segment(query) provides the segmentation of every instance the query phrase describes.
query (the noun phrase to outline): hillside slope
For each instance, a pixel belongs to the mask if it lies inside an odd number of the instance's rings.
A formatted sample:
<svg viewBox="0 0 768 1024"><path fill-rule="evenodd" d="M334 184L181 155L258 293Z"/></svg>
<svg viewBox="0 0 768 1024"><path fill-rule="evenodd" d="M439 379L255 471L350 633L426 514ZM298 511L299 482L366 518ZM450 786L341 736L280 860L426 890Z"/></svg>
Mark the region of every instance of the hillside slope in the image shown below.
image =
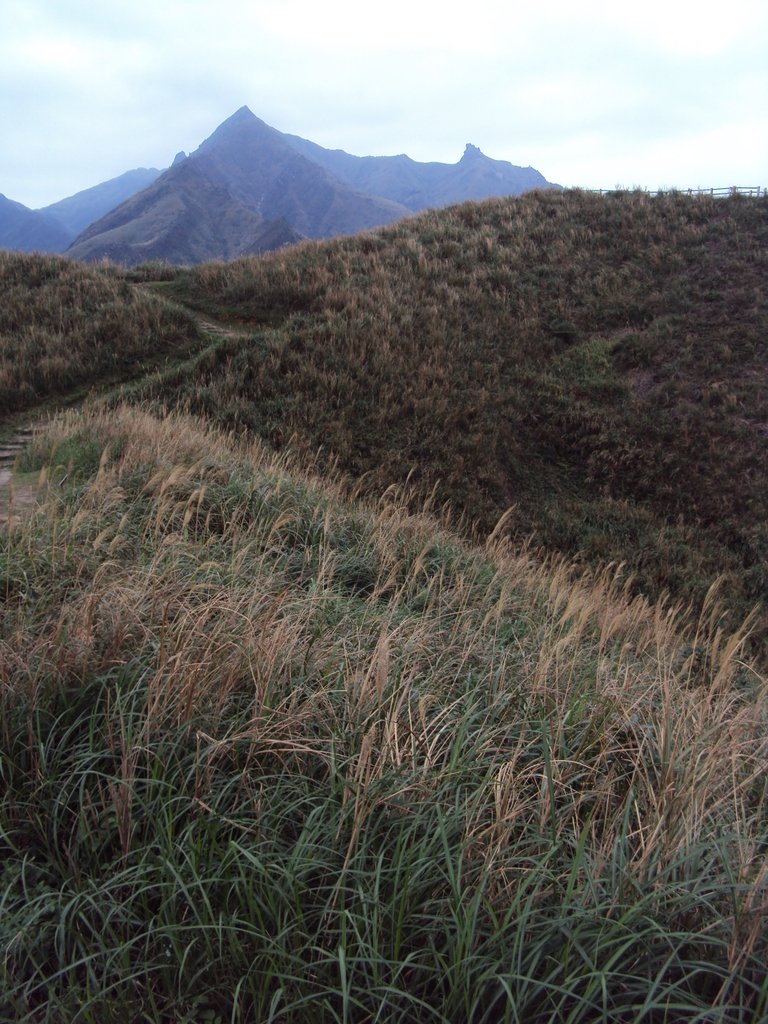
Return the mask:
<svg viewBox="0 0 768 1024"><path fill-rule="evenodd" d="M230 343L219 359L157 383L146 394L171 404L184 403L232 426L247 426L279 446L291 439L310 452L321 449L374 492L406 477L487 533L510 506L507 528L521 535L532 531L540 544L587 559L625 561L640 590L700 603L718 576L732 614L741 617L768 592L767 370L768 300L763 286L768 262L768 202L740 197L724 200L633 193L608 196L547 192L432 212L364 237L305 246L264 259L201 267L180 279L177 293L202 308L257 325L269 309L289 316L284 324L248 344Z"/></svg>
<svg viewBox="0 0 768 1024"><path fill-rule="evenodd" d="M670 609L628 599L609 573L578 579L571 568L495 542L482 549L466 545L427 516L410 514L394 489L379 502L361 503L253 443L215 433L190 417L153 417L143 410L122 408L61 418L36 437L20 468L67 479L12 528L0 529L0 888L1 896L0 1019L50 1024L92 1021L387 1021L462 1024L630 1021L741 1024L766 1018L766 791L766 680L744 661L742 643L720 636L711 607L698 624L694 654Z"/></svg>
<svg viewBox="0 0 768 1024"><path fill-rule="evenodd" d="M155 260L179 264L201 262L214 256L226 259L299 240L300 236L283 221L268 220L233 197L228 188L207 174L204 166L187 159L159 177L152 185L127 200L81 233L67 252L69 257L92 262L104 258L128 266Z"/></svg>
<svg viewBox="0 0 768 1024"><path fill-rule="evenodd" d="M171 356L177 358L202 347L203 339L189 315L155 296L132 289L123 277L110 268L82 266L57 255L0 253L0 396L0 424L14 413L34 409L52 398L70 396L78 389L84 391L110 381L132 379Z"/></svg>

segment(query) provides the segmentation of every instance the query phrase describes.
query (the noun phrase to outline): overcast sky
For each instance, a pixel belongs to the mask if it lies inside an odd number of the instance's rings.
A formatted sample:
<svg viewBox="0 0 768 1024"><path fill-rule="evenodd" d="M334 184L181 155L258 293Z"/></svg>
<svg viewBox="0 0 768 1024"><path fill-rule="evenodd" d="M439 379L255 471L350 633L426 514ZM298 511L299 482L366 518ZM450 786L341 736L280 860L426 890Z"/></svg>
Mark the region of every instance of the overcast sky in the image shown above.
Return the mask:
<svg viewBox="0 0 768 1024"><path fill-rule="evenodd" d="M388 0L387 4L350 0L3 0L0 21L0 192L29 206L40 207L138 166L167 167L178 150L193 151L223 120L244 104L274 128L359 155L407 153L417 160L457 161L470 141L492 157L538 168L550 181L587 187L768 185L768 0L729 0L711 7L700 0L645 0L644 4L575 0L517 3L513 0Z"/></svg>

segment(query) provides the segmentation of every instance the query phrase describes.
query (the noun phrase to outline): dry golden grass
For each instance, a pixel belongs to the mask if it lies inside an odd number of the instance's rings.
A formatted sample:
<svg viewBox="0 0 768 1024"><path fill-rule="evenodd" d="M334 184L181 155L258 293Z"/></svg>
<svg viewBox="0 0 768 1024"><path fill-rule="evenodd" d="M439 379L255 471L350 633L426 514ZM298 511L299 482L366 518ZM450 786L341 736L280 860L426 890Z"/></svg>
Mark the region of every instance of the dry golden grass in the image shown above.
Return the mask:
<svg viewBox="0 0 768 1024"><path fill-rule="evenodd" d="M0 252L0 289L4 297L0 313L0 419L10 413L30 408L42 401L102 382L136 377L147 363L155 364L160 356L178 355L194 346L198 336L193 321L183 312L130 286L122 274L107 266L87 267L57 256Z"/></svg>
<svg viewBox="0 0 768 1024"><path fill-rule="evenodd" d="M423 497L432 492L485 534L511 505L508 530L591 565L624 561L639 592L702 606L711 583L719 576L731 629L766 597L768 498L765 485L766 357L768 306L762 297L768 237L768 207L762 199L718 199L636 193L606 196L567 192L540 193L434 211L369 235L301 246L264 257L203 266L181 275L177 288L186 300L216 314L271 328L147 389L147 394L175 407L186 405L229 427L251 429L278 447L291 443L312 454L320 448L375 493L408 477ZM764 606L755 637L764 643L768 624Z"/></svg>
<svg viewBox="0 0 768 1024"><path fill-rule="evenodd" d="M481 546L458 537L427 458L411 476L395 472L399 449L385 428L404 397L437 445L444 420L458 429L443 438L457 480L476 464L485 429L456 413L469 362L446 358L453 343L492 355L515 274L493 257L504 231L521 246L548 245L553 267L589 239L571 224L567 201L534 196L520 224L493 204L424 217L391 232L196 273L207 289L224 290L256 320L286 323L262 338L226 337L198 360L154 378L158 395L176 379L174 399L213 409L226 422L261 416L265 434L307 427L296 411L301 401L336 425L332 447L344 470L369 471L378 440L391 460L353 480L327 473L324 453L311 465L241 433L228 435L190 416L119 405L60 416L20 456L16 471L55 481L39 503L0 527L0 1016L37 1024L126 1018L153 1020L428 1020L438 1022L744 1021L768 1016L767 834L768 678L749 653L758 616L734 628L733 565L717 562L693 612L680 600L641 597L632 579L636 564L574 562L513 539L516 508L502 515ZM574 319L551 330L543 373L518 380L521 402L534 379L565 417L599 432L606 423L585 398L614 379L605 338L573 340ZM517 355L541 359L540 281L519 291ZM628 196L628 208L653 243L648 274L668 265L663 205ZM603 305L628 274L619 264L595 277L606 332L617 314ZM486 423L494 419L494 374L484 373L469 389ZM682 241L699 244L704 229L698 213L680 227ZM686 532L666 525L657 541L666 551ZM407 303L393 283L408 277L421 299ZM615 529L622 503L612 499L601 525ZM629 295L646 304L645 283L629 281ZM579 386L576 408L561 387L566 378ZM474 321L493 293L501 306ZM393 238L399 278L386 266ZM626 209L615 225L626 249ZM35 266L68 280L60 265Z"/></svg>
<svg viewBox="0 0 768 1024"><path fill-rule="evenodd" d="M408 513L393 488L378 502L349 507L339 485L299 476L285 459L269 454L257 443L241 444L176 415L160 421L148 413L125 409L60 419L35 446L47 458L73 437L104 445L103 455L74 503L53 501L14 529L8 542L35 566L24 575L39 597L25 606L5 598L15 624L4 640L2 679L6 693L31 692L54 681L66 688L139 660L146 689L145 734L193 719L208 706L222 724L208 756L245 744L251 758L339 760L357 817L383 810L375 786L390 770L404 773L409 791L429 800L430 788L446 769L463 718L482 706L482 720L472 725L472 756L491 773L467 826L473 847L505 876L508 835L524 822L552 839L588 830L590 855L600 862L623 827L630 826L634 854L626 869L641 879L650 856L657 870L721 828L743 832L746 840L734 850L736 875L755 869L750 791L761 782L768 754L764 680L742 655L748 630L724 636L713 596L696 623L686 622L679 609L630 596L616 567L594 575L492 538L484 551L465 545L427 516ZM234 694L245 692L252 709L248 730L227 734L226 710ZM395 792L384 801L395 810L402 794ZM535 725L525 725L526 708L532 709Z"/></svg>

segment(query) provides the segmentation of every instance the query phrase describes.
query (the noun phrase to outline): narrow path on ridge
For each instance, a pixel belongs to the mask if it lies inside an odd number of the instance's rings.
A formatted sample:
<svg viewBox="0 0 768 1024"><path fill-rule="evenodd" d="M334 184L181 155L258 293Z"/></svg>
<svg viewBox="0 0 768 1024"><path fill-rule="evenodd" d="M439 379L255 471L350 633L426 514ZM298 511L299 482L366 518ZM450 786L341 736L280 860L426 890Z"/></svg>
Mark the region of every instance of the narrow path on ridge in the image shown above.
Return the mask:
<svg viewBox="0 0 768 1024"><path fill-rule="evenodd" d="M106 397L129 384L134 384L154 374L158 367L149 365L143 372L119 383L109 382L85 392L82 388L69 396L63 395L56 399L47 399L23 413L15 415L10 422L10 432L4 434L2 421L0 424L0 529L12 518L34 506L41 492L38 473L18 474L13 471L17 457L30 442L36 431L43 429L46 423L64 408L73 409L83 405L86 400ZM218 342L239 338L246 339L257 333L253 329L231 327L224 323L215 321L188 306L183 307L194 321L203 336L210 339L209 344L179 356L175 361L180 364L199 355ZM9 421L5 421L5 430L9 430Z"/></svg>

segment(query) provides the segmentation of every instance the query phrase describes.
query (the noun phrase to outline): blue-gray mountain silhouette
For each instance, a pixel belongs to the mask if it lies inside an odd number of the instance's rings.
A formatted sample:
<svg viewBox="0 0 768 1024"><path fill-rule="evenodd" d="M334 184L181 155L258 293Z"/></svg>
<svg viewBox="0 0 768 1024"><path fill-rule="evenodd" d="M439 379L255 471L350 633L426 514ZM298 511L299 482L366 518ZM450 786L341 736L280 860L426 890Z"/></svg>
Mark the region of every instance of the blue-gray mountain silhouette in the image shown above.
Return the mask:
<svg viewBox="0 0 768 1024"><path fill-rule="evenodd" d="M536 170L489 158L469 143L459 163L420 163L407 156L357 157L340 150L328 150L300 137L284 134L266 124L244 106L227 119L192 154L178 153L168 170L138 169L44 208L38 215L56 216L64 234L53 232L49 243L38 220L36 230L29 220L29 240L19 228L11 237L31 247L60 251L71 241L67 255L91 261L106 257L130 265L158 259L176 263L194 263L272 249L304 239L354 233L391 222L422 209L493 196L520 194L533 188L555 188Z"/></svg>
<svg viewBox="0 0 768 1024"><path fill-rule="evenodd" d="M228 259L244 253L264 251L305 238L321 238L355 232L398 219L410 212L404 207L354 189L299 153L276 131L243 107L228 119L193 153L175 163L146 189L126 201L83 232L67 252L75 258L95 260L107 257L130 265L152 259L162 259L177 263L195 263L215 258Z"/></svg>
<svg viewBox="0 0 768 1024"><path fill-rule="evenodd" d="M63 252L71 242L75 234L54 218L42 212L33 210L0 194L0 249L24 251L42 251L56 253Z"/></svg>

